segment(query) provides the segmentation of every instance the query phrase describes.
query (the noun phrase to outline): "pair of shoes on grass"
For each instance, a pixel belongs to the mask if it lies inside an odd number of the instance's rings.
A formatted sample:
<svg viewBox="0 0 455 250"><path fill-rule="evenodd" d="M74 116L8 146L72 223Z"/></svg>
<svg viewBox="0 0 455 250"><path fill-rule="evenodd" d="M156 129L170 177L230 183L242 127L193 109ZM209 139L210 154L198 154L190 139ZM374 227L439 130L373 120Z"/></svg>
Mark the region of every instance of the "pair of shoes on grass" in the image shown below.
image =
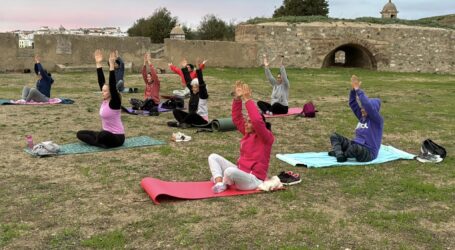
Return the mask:
<svg viewBox="0 0 455 250"><path fill-rule="evenodd" d="M183 142L190 141L192 138L191 137L180 132L176 132L178 133L173 133L172 136L172 141L179 142Z"/></svg>
<svg viewBox="0 0 455 250"><path fill-rule="evenodd" d="M294 185L299 183L302 181L299 174L298 173L294 173L291 171L286 171L288 172L282 171L278 176L278 177L283 185L289 186L290 185Z"/></svg>

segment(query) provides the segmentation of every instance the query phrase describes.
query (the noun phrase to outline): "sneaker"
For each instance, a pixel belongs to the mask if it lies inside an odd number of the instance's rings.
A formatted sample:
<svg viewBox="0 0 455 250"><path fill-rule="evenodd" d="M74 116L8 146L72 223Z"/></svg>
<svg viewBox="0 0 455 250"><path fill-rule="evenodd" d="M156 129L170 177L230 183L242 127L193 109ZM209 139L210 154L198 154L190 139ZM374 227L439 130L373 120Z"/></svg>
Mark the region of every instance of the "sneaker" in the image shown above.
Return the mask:
<svg viewBox="0 0 455 250"><path fill-rule="evenodd" d="M138 93L138 88L133 88L133 92L136 93Z"/></svg>
<svg viewBox="0 0 455 250"><path fill-rule="evenodd" d="M172 140L176 142L180 142L189 141L192 139L191 137L184 134L180 132L176 132L178 133L173 133L172 136Z"/></svg>
<svg viewBox="0 0 455 250"><path fill-rule="evenodd" d="M329 150L328 155L332 157L336 157L336 155L335 151L331 150L333 151L330 151Z"/></svg>
<svg viewBox="0 0 455 250"><path fill-rule="evenodd" d="M168 123L167 121L167 125L170 127L179 127L179 125L177 121L169 121Z"/></svg>
<svg viewBox="0 0 455 250"><path fill-rule="evenodd" d="M442 161L444 159L439 156L440 155L435 155L427 153L428 154L423 153L425 154L421 154L415 158L420 162L425 163L438 163Z"/></svg>
<svg viewBox="0 0 455 250"><path fill-rule="evenodd" d="M300 183L302 181L300 178L299 174L291 172L292 171L286 172L282 171L278 176L278 177L283 185L288 185L286 186L293 185Z"/></svg>
<svg viewBox="0 0 455 250"><path fill-rule="evenodd" d="M226 184L222 182L220 182L216 183L216 184L212 186L212 191L215 193L220 193L226 190L227 189L227 185Z"/></svg>
<svg viewBox="0 0 455 250"><path fill-rule="evenodd" d="M340 156L336 156L337 163L338 162L342 163L340 162L346 162L347 161L347 157L343 155L338 155Z"/></svg>

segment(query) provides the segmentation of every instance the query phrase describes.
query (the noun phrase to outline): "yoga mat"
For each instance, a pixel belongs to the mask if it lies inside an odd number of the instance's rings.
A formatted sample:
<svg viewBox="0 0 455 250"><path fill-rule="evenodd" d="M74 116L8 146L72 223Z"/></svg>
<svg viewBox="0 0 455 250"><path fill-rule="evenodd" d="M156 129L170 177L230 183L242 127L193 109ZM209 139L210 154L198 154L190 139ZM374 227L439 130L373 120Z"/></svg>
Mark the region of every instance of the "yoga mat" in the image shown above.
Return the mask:
<svg viewBox="0 0 455 250"><path fill-rule="evenodd" d="M50 98L48 102L37 102L33 101L27 102L26 101L22 99L18 100L2 99L0 99L0 105L43 105L62 104L73 104L74 102L73 100L64 98Z"/></svg>
<svg viewBox="0 0 455 250"><path fill-rule="evenodd" d="M141 185L144 190L150 197L155 204L160 204L159 199L167 197L170 198L185 199L189 200L210 198L250 194L262 192L263 191L257 190L242 191L231 187L225 191L217 194L212 191L211 187L215 184L211 181L195 182L171 182L163 181L155 178L147 177L141 181Z"/></svg>
<svg viewBox="0 0 455 250"><path fill-rule="evenodd" d="M141 136L137 137L133 137L127 138L122 146L113 148L109 148L107 149L89 145L82 142L60 145L60 151L57 155L77 154L88 153L100 152L105 151L117 150L130 148L148 146L161 145L165 144L165 142L157 140L147 136ZM31 149L25 149L26 153L32 154Z"/></svg>
<svg viewBox="0 0 455 250"><path fill-rule="evenodd" d="M219 119L215 119L211 122L211 126L213 130L221 132L236 130L236 126L234 124L232 120L232 118L217 118Z"/></svg>
<svg viewBox="0 0 455 250"><path fill-rule="evenodd" d="M327 152L309 152L305 153L285 154L277 154L276 157L281 160L285 162L294 166L302 166L310 168L317 168L335 166L354 166L363 165L378 164L396 160L401 159L405 159L407 160L414 159L415 155L413 155L395 148L393 146L381 145L381 147L378 156L375 160L368 162L358 162L353 159L347 159L349 161L340 163L336 161L336 158L329 156Z"/></svg>
<svg viewBox="0 0 455 250"><path fill-rule="evenodd" d="M129 114L136 115L140 115L149 116L149 114L150 112L146 110L133 110L133 108L122 108L122 110ZM158 112L160 112L160 113L172 111L172 109L168 109L162 108L162 103L160 103L158 107Z"/></svg>
<svg viewBox="0 0 455 250"><path fill-rule="evenodd" d="M286 114L279 114L269 115L265 114L263 115L267 118L271 118L287 116L295 115L299 114L304 110L301 108L293 107L288 109L288 113Z"/></svg>

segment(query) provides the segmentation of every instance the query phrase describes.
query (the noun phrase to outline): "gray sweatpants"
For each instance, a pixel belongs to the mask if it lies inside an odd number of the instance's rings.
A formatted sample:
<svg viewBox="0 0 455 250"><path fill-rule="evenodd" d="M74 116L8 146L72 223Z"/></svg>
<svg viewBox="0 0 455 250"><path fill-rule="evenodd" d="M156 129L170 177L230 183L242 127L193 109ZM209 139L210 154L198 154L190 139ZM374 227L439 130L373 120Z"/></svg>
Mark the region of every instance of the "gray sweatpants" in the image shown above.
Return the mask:
<svg viewBox="0 0 455 250"><path fill-rule="evenodd" d="M117 88L119 92L121 92L125 89L124 85L124 81L123 80L119 80L116 85Z"/></svg>
<svg viewBox="0 0 455 250"><path fill-rule="evenodd" d="M247 173L239 169L236 165L217 154L211 154L208 158L209 166L214 182L217 177L222 177L225 184L230 185L235 184L236 188L240 190L253 190L257 188L263 181L259 179L251 173Z"/></svg>
<svg viewBox="0 0 455 250"><path fill-rule="evenodd" d="M35 88L31 88L26 86L23 88L22 95L22 99L23 99L27 102L31 101L40 102L48 102L49 100L49 98L41 93L40 91Z"/></svg>

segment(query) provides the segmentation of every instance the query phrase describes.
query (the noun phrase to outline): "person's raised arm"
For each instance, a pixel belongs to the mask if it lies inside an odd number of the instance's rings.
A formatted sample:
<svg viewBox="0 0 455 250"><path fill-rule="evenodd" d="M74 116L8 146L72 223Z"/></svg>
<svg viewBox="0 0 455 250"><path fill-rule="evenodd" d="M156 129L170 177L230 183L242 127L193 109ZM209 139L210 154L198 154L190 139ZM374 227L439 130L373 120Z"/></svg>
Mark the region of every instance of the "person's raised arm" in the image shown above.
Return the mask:
<svg viewBox="0 0 455 250"><path fill-rule="evenodd" d="M110 101L109 102L109 107L112 109L120 109L121 107L121 100L120 95L116 87L115 66L116 55L114 51L112 51L109 56L109 89L111 97Z"/></svg>
<svg viewBox="0 0 455 250"><path fill-rule="evenodd" d="M154 83L154 84L158 84L159 86L160 82L159 79L157 75L157 73L152 63L152 61L150 56L151 55L147 53L146 58L148 65L149 65L152 78L152 79Z"/></svg>
<svg viewBox="0 0 455 250"><path fill-rule="evenodd" d="M51 82L51 80L49 76L42 66L40 62L41 59L40 58L38 55L35 55L35 71L37 71L39 75L40 74L44 81L49 82Z"/></svg>
<svg viewBox="0 0 455 250"><path fill-rule="evenodd" d="M284 56L281 57L281 61L280 72L281 78L284 84L289 87L290 83L289 85L289 81L288 79L286 70L284 64L283 65Z"/></svg>
<svg viewBox="0 0 455 250"><path fill-rule="evenodd" d="M197 69L196 71L199 84L199 98L202 99L208 99L208 93L207 89L206 84L203 78L203 74L201 69Z"/></svg>
<svg viewBox="0 0 455 250"><path fill-rule="evenodd" d="M382 121L383 119L380 114L379 111L379 106L377 110L375 107L374 108L370 100L366 94L360 89L360 86L361 82L359 82L359 86L355 91L357 95L358 96L363 108L365 109L369 118L370 119L378 123Z"/></svg>
<svg viewBox="0 0 455 250"><path fill-rule="evenodd" d="M145 83L146 84L148 84L147 79L147 67L146 69L147 63L147 54L149 53L145 53L144 56L144 61L142 69L142 76Z"/></svg>
<svg viewBox="0 0 455 250"><path fill-rule="evenodd" d="M94 53L94 58L96 63L97 73L98 85L99 83L100 90L102 90L102 88L106 81L105 80L104 73L102 69L102 65L103 57L101 50L97 49Z"/></svg>
<svg viewBox="0 0 455 250"><path fill-rule="evenodd" d="M245 135L245 123L242 112L242 98L243 85L244 83L240 81L236 81L233 92L232 92L234 96L232 103L232 119L234 124L239 131L242 135Z"/></svg>
<svg viewBox="0 0 455 250"><path fill-rule="evenodd" d="M245 106L247 110L249 118L253 127L255 132L264 143L268 144L272 144L274 139L272 134L270 130L267 129L266 125L261 116L255 102L251 99L251 90L248 85L245 84L243 87L243 92L242 99L245 103Z"/></svg>
<svg viewBox="0 0 455 250"><path fill-rule="evenodd" d="M276 79L273 76L269 68L269 63L267 58L265 54L263 56L264 61L263 62L264 64L265 74L268 80L272 86L275 86L277 83Z"/></svg>

